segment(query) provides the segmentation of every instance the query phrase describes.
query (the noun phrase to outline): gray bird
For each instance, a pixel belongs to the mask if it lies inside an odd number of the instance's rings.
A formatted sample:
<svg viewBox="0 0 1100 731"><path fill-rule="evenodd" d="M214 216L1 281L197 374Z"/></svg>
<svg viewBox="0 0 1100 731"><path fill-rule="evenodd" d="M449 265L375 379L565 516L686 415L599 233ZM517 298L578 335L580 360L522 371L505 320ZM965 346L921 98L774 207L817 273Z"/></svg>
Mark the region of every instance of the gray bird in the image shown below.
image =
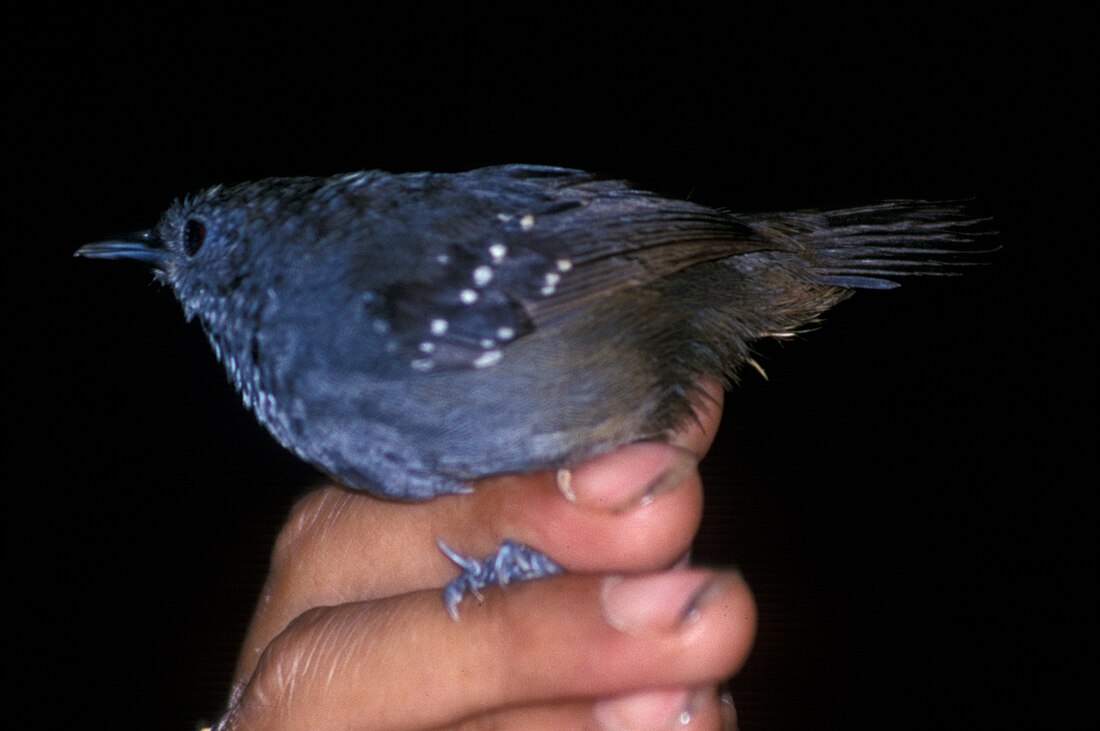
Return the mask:
<svg viewBox="0 0 1100 731"><path fill-rule="evenodd" d="M206 190L172 204L156 228L129 239L93 243L76 252L80 256L146 261L177 296L188 320L197 317L245 403L281 444L344 484L390 498L419 499L468 490L468 481L489 475L559 467L637 440L662 439L691 412L701 376L728 384L751 358L752 340L789 337L856 289L890 289L898 275L938 273L967 255L968 231L975 223L958 205L897 200L841 210L742 215L656 195L577 170L512 164L456 174L361 172L331 177L276 178ZM507 543L497 555L478 561L447 551L465 570L445 596L452 615L464 590L557 571L552 561L526 547Z"/></svg>

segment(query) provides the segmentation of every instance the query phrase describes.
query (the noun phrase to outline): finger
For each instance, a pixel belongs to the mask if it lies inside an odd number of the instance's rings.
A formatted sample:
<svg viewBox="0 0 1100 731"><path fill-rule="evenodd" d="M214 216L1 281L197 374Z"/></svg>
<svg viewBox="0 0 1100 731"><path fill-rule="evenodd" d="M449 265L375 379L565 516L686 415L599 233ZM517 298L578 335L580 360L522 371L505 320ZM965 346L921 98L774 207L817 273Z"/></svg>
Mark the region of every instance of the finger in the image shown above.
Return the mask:
<svg viewBox="0 0 1100 731"><path fill-rule="evenodd" d="M452 622L440 609L433 591L371 602L315 609L300 618L271 644L225 726L232 729L349 728L369 722L380 727L415 728L439 726L509 707L544 706L564 702L626 697L646 689L707 688L738 669L747 655L755 627L755 607L746 585L737 575L693 570L605 580L594 577L568 576L491 591L484 605L464 602L462 622Z"/></svg>
<svg viewBox="0 0 1100 731"><path fill-rule="evenodd" d="M636 572L668 567L687 551L702 515L702 488L694 456L685 450L659 443L637 443L588 461L572 469L525 477L522 492L508 479L485 480L479 486L477 500L465 502L465 510L445 517L435 527L450 545L471 556L491 553L502 539L509 538L531 546L551 556L568 571L597 572Z"/></svg>

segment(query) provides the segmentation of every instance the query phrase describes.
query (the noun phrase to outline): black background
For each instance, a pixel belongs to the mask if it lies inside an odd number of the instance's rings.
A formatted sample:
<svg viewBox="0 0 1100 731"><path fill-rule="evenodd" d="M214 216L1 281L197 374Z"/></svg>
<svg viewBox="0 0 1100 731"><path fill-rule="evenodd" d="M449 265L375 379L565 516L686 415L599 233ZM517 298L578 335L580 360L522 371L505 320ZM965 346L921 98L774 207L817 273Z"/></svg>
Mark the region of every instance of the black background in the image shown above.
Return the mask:
<svg viewBox="0 0 1100 731"><path fill-rule="evenodd" d="M215 16L94 16L17 19L10 29L8 139L15 156L8 248L29 265L8 265L11 390L26 435L8 455L12 473L8 558L27 641L41 649L20 655L28 682L64 702L15 706L17 714L92 727L184 729L219 710L275 534L291 502L321 478L276 445L242 408L197 326L184 324L174 299L138 266L72 259L82 243L152 225L171 199L208 185L274 175L326 174L366 168L456 170L511 161L576 166L633 180L641 187L737 210L852 205L889 197L965 198L999 230L1000 251L962 278L913 281L895 292L859 294L829 314L824 327L791 343L760 346L769 383L750 372L729 399L722 432L704 469L709 503L695 554L700 562L739 565L757 594L761 621L756 649L732 685L744 729L926 727L933 718L973 726L1027 715L1013 682L1040 672L1022 648L1032 646L1051 518L1040 509L1054 489L1032 470L1057 421L1042 406L1072 373L1040 356L1054 326L1029 300L1048 296L1036 262L1055 245L1034 235L1045 147L1059 142L1033 101L1047 83L1028 44L969 17L863 18L860 29L827 32L812 18L792 29L792 19L657 18L638 27L594 24L582 17L416 20L310 20L236 12ZM1090 409L1092 385L1071 397Z"/></svg>

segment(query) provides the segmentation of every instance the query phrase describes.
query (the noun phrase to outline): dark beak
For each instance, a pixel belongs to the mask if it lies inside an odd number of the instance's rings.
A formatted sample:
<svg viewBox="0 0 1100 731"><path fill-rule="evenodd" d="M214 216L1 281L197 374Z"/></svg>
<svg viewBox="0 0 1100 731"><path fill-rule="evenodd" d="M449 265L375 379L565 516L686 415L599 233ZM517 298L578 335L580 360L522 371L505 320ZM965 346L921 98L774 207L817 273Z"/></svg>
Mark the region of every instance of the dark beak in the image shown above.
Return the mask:
<svg viewBox="0 0 1100 731"><path fill-rule="evenodd" d="M113 240L97 242L84 246L75 252L74 256L105 259L129 259L143 262L163 271L168 253L159 236L153 230L147 230Z"/></svg>

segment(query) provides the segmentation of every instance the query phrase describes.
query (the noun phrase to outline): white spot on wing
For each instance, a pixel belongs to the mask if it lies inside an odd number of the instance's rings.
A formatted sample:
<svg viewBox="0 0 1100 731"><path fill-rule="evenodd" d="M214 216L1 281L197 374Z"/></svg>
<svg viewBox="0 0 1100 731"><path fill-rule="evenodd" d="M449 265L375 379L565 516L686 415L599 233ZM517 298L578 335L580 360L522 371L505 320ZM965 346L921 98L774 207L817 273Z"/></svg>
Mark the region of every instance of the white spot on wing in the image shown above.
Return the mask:
<svg viewBox="0 0 1100 731"><path fill-rule="evenodd" d="M478 299L478 294L475 290L469 289L464 289L460 292L459 297L461 302L468 305L475 303Z"/></svg>
<svg viewBox="0 0 1100 731"><path fill-rule="evenodd" d="M476 267L473 273L473 280L476 286L483 287L491 281L493 277L493 272L491 267L487 265L483 265Z"/></svg>
<svg viewBox="0 0 1100 731"><path fill-rule="evenodd" d="M539 292L545 296L550 296L556 291L556 287L562 277L556 273L552 272L546 274L544 278L544 285Z"/></svg>
<svg viewBox="0 0 1100 731"><path fill-rule="evenodd" d="M492 350L483 354L473 361L473 366L476 368L483 368L491 366L500 361L502 357L501 351L497 350Z"/></svg>

